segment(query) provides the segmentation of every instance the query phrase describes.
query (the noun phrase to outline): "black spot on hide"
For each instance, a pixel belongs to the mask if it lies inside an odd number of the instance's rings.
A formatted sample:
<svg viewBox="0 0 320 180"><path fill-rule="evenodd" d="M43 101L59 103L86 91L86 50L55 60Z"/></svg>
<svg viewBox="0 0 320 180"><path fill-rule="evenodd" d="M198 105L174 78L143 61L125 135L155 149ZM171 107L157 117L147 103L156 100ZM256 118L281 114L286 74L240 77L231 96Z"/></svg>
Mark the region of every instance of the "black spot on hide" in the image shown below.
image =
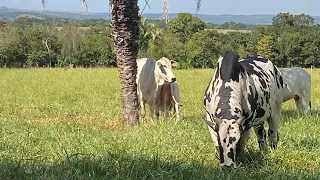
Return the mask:
<svg viewBox="0 0 320 180"><path fill-rule="evenodd" d="M258 108L256 112L257 112L256 118L262 118L265 114L265 110L261 108Z"/></svg>
<svg viewBox="0 0 320 180"><path fill-rule="evenodd" d="M167 73L164 68L162 64L161 63L159 67L161 71L161 73L162 73L166 75L167 75Z"/></svg>
<svg viewBox="0 0 320 180"><path fill-rule="evenodd" d="M236 138L234 137L230 137L229 140L229 144L231 144L236 141Z"/></svg>
<svg viewBox="0 0 320 180"><path fill-rule="evenodd" d="M235 156L233 148L230 148L230 152L227 153L227 155L231 160L232 158L233 163L235 159Z"/></svg>

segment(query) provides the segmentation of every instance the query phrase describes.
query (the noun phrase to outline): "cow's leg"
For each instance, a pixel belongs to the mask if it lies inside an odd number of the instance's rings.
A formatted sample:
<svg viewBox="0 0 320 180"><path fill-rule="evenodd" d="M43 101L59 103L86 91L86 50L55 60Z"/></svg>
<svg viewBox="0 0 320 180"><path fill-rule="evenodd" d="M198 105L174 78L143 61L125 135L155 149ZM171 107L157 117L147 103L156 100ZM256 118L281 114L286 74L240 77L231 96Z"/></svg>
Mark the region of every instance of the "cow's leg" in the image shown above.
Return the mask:
<svg viewBox="0 0 320 180"><path fill-rule="evenodd" d="M297 108L303 112L303 113L307 113L309 112L311 108L310 97L306 96L302 96L298 101L296 99L296 104Z"/></svg>
<svg viewBox="0 0 320 180"><path fill-rule="evenodd" d="M264 123L263 123L259 125L255 127L254 126L256 137L257 135L257 139L259 146L259 148L261 152L262 153L267 150L266 139L266 133L264 127Z"/></svg>
<svg viewBox="0 0 320 180"><path fill-rule="evenodd" d="M303 112L304 111L303 108L304 110L303 106L302 99L300 96L297 96L293 99L295 100L296 108L297 108L299 113Z"/></svg>
<svg viewBox="0 0 320 180"><path fill-rule="evenodd" d="M269 145L272 149L276 149L278 144L279 139L279 135L278 130L280 121L281 111L281 102L276 102L274 110L271 116L271 119L268 120L269 128L268 133Z"/></svg>
<svg viewBox="0 0 320 180"><path fill-rule="evenodd" d="M140 100L140 116L142 121L142 123L146 115L145 104L146 102L142 100Z"/></svg>
<svg viewBox="0 0 320 180"><path fill-rule="evenodd" d="M156 110L155 111L156 120L159 121L159 119L160 113L158 109Z"/></svg>
<svg viewBox="0 0 320 180"><path fill-rule="evenodd" d="M242 132L242 133L237 145L236 154L241 154L243 152L245 145L246 144L250 134L250 128L249 130Z"/></svg>
<svg viewBox="0 0 320 180"><path fill-rule="evenodd" d="M151 120L153 123L154 121L155 113L155 109L153 108L151 107L153 106L150 106Z"/></svg>

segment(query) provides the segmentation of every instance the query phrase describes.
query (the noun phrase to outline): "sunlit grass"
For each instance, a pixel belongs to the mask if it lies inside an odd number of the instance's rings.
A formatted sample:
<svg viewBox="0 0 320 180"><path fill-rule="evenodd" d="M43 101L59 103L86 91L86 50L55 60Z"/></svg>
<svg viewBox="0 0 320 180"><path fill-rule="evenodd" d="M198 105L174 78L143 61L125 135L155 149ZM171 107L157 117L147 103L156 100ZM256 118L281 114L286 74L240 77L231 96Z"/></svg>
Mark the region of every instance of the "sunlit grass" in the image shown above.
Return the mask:
<svg viewBox="0 0 320 180"><path fill-rule="evenodd" d="M18 70L0 69L0 88L0 179L320 179L320 173L320 132L319 107L320 87L316 85L320 78L320 70L308 70L312 75L312 95L313 115L301 116L297 113L294 102L290 101L284 104L280 129L280 143L278 149L261 156L259 152L254 133L252 133L245 152L238 160L238 169L229 172L221 171L215 155L215 149L204 121L203 96L206 88L213 74L213 70L175 70L181 93L181 101L183 105L181 110L182 120L178 122L173 118L166 121L162 119L159 123L152 123L147 120L145 124L129 129L124 128L121 116L121 109L119 91L120 87L117 69L42 69Z"/></svg>

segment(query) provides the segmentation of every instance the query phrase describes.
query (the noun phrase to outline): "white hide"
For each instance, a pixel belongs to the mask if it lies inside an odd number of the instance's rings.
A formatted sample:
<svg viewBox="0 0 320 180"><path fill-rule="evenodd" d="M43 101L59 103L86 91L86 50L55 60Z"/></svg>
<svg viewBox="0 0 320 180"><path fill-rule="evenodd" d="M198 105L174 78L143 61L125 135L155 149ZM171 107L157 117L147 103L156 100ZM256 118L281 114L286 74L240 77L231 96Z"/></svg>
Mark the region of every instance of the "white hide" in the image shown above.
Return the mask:
<svg viewBox="0 0 320 180"><path fill-rule="evenodd" d="M311 107L310 95L311 87L311 77L309 73L303 69L298 67L292 67L290 68L279 68L280 71L283 77L284 84L283 97L283 102L293 99L295 100L297 109L302 112L304 113L308 113L310 111Z"/></svg>
<svg viewBox="0 0 320 180"><path fill-rule="evenodd" d="M166 96L169 94L174 94L176 93L171 93L171 89L169 84L176 84L172 86L174 87L173 91L179 94L179 90L174 88L178 88L177 84L175 82L176 78L172 71L172 67L177 65L177 63L168 59L164 57L157 61L151 57L147 58L137 59L137 80L136 78L137 85L137 89L140 106L140 114L143 119L146 113L145 108L145 103L149 104L151 113L152 121L155 114L158 119L159 115L159 111L163 111L167 116L169 108L169 104L165 102L170 100ZM180 95L174 98L177 100L177 103L180 103ZM177 115L177 118L179 118L179 111L176 111Z"/></svg>

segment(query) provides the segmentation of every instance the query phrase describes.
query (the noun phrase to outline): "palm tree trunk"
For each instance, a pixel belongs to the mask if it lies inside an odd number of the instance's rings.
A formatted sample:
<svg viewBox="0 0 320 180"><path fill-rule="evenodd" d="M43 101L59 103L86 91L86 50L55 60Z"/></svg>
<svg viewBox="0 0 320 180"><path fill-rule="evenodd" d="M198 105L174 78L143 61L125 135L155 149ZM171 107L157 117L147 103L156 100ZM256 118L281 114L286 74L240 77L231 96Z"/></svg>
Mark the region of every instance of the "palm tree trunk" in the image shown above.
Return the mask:
<svg viewBox="0 0 320 180"><path fill-rule="evenodd" d="M124 117L127 122L127 125L131 126L137 124L139 121L138 108L139 108L137 92L136 76L137 72L137 67L136 60L139 48L139 42L138 44L139 36L139 18L138 14L139 10L138 4L138 0L109 0L112 7L112 20L111 18L112 33L114 37L114 47L116 55L118 68L119 69L121 85L121 99L123 110Z"/></svg>

